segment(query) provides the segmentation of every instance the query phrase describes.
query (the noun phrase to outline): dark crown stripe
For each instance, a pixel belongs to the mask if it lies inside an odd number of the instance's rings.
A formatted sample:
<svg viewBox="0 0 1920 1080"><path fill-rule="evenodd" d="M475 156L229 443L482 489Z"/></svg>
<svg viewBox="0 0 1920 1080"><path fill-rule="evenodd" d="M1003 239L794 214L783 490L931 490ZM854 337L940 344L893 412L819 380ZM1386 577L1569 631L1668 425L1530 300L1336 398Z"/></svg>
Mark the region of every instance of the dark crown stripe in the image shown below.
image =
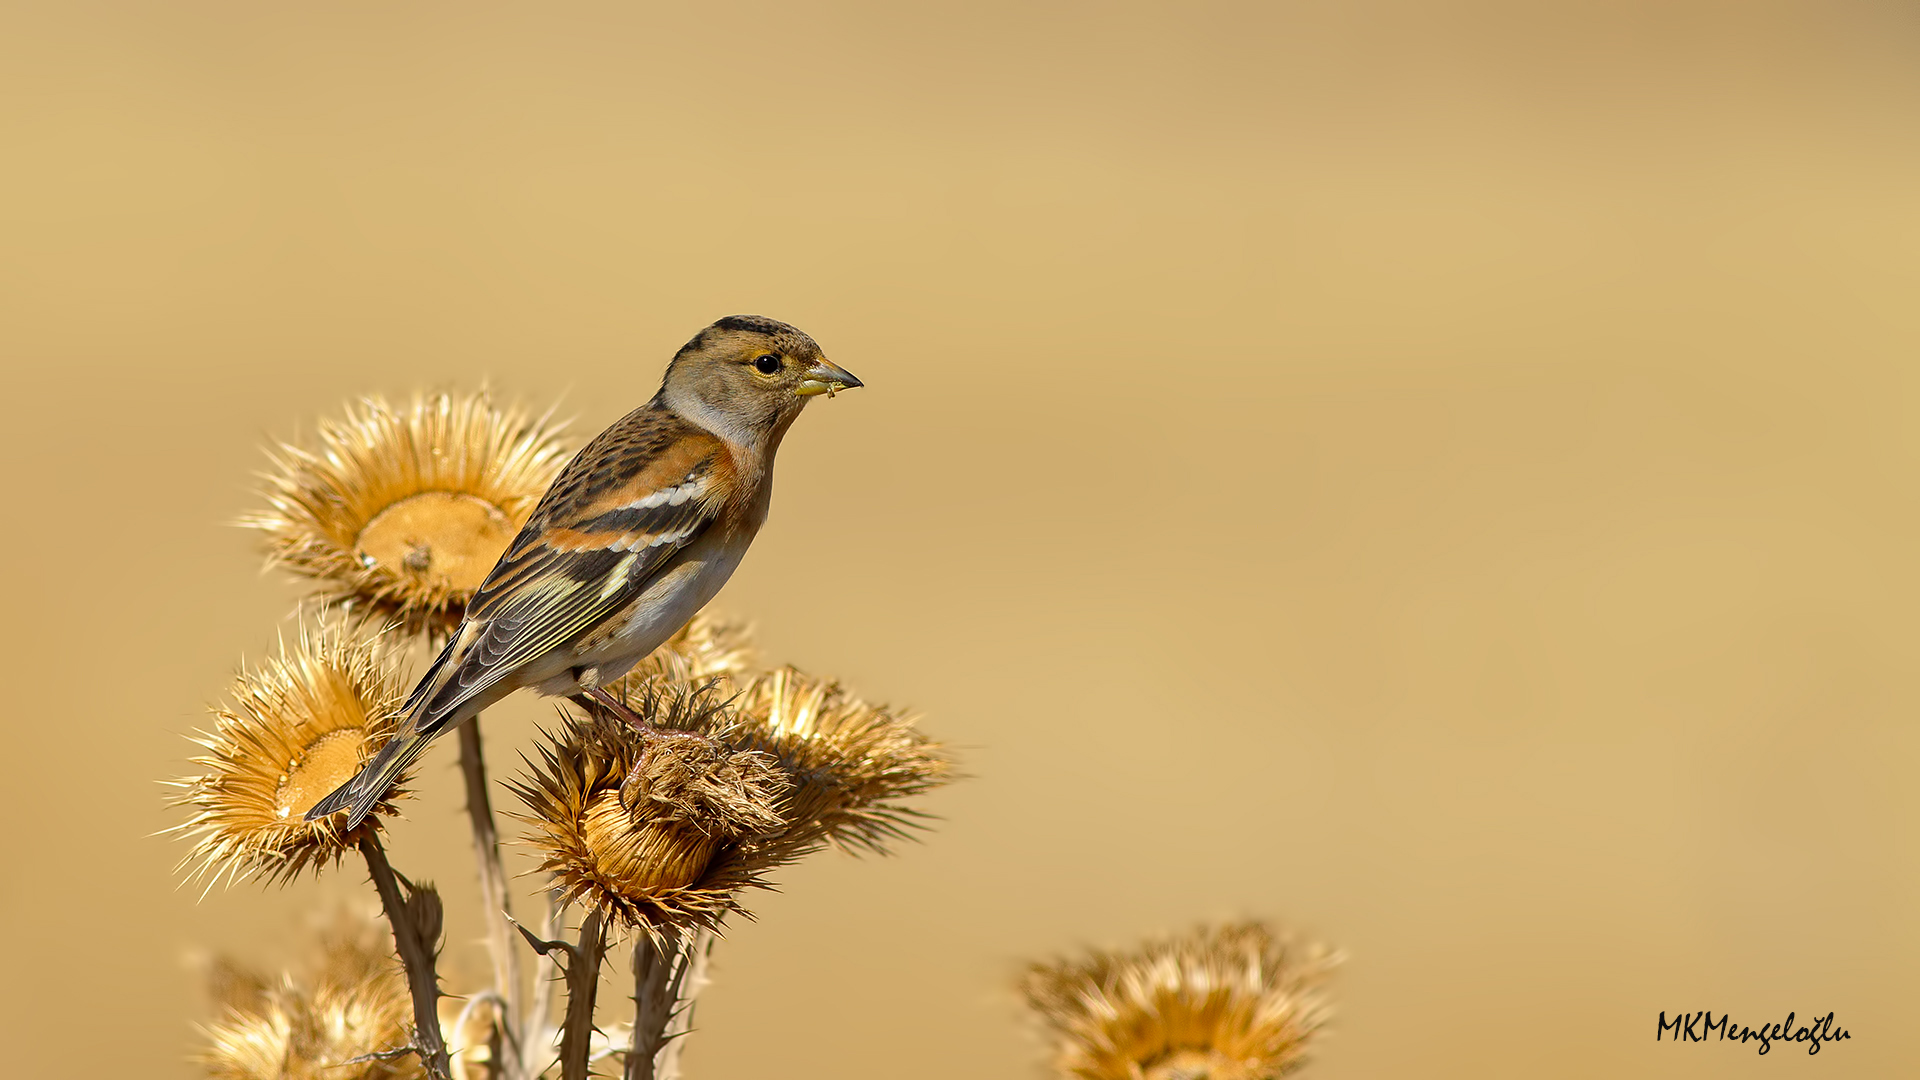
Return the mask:
<svg viewBox="0 0 1920 1080"><path fill-rule="evenodd" d="M732 331L756 332L772 335L784 333L798 333L793 326L767 317L756 315L733 315L721 319L713 324L712 329Z"/></svg>

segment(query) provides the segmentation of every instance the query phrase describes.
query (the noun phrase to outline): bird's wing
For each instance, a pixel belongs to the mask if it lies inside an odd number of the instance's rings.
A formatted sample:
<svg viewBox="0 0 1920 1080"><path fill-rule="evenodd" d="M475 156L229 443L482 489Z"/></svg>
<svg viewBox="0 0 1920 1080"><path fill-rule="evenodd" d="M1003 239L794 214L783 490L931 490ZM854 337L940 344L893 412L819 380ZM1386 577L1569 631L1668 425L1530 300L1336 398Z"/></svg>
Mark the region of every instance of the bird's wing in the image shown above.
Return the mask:
<svg viewBox="0 0 1920 1080"><path fill-rule="evenodd" d="M731 495L735 475L729 454L719 439L658 407L640 408L592 441L565 469L471 601L462 624L428 678L423 679L408 702L408 728L427 729L518 668L580 638L632 601L677 551L696 540L721 515Z"/></svg>

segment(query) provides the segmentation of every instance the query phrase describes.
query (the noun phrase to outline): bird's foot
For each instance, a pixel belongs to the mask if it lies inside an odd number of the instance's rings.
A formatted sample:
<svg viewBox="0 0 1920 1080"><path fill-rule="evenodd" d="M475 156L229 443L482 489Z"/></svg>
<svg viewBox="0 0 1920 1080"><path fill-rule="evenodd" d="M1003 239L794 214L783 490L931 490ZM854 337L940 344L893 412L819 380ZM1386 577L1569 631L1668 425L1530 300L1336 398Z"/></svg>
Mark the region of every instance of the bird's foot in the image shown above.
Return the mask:
<svg viewBox="0 0 1920 1080"><path fill-rule="evenodd" d="M669 741L707 738L697 732L665 729L649 724L623 702L603 688L595 688L575 697L582 704L596 704L627 724L641 737L643 747L640 755L620 788L619 799L630 810L637 808L647 790L652 761L656 750Z"/></svg>

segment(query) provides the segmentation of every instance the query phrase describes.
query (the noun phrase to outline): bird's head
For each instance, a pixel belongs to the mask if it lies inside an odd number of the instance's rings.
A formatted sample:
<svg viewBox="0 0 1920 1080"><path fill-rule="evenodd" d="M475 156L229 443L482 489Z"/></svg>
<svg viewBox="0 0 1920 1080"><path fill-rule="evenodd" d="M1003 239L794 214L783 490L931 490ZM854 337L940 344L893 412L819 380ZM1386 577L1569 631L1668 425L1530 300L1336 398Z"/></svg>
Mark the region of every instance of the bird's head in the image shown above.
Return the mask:
<svg viewBox="0 0 1920 1080"><path fill-rule="evenodd" d="M780 437L811 397L863 386L856 377L828 361L810 336L785 323L759 316L735 315L714 322L681 348L668 367L660 395L674 411L736 442L749 445Z"/></svg>

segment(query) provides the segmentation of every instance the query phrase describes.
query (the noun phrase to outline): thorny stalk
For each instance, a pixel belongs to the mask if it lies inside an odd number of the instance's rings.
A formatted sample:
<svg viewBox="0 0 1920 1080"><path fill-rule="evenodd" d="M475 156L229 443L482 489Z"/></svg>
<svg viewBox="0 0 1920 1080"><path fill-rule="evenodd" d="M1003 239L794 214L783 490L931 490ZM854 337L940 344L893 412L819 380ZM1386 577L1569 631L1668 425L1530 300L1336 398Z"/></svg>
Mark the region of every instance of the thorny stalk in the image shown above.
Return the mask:
<svg viewBox="0 0 1920 1080"><path fill-rule="evenodd" d="M658 1080L655 1063L666 1041L666 1028L675 1011L679 988L687 968L687 957L681 936L666 931L658 937L647 933L636 933L632 959L634 1015L630 1045L625 1064L625 1080Z"/></svg>
<svg viewBox="0 0 1920 1080"><path fill-rule="evenodd" d="M379 895L407 976L415 1017L414 1046L430 1077L440 1080L450 1079L450 1059L438 1020L437 1003L440 993L435 966L442 912L439 896L429 887L419 887L394 872L375 831L368 830L358 842Z"/></svg>
<svg viewBox="0 0 1920 1080"><path fill-rule="evenodd" d="M562 1080L588 1080L590 1055L599 972L606 947L604 920L600 908L590 909L581 924L578 945L569 947L565 973L568 989L567 1014L563 1031L561 1054Z"/></svg>
<svg viewBox="0 0 1920 1080"><path fill-rule="evenodd" d="M688 931L679 948L680 956L671 999L671 1011L661 1032L653 1066L655 1080L678 1080L680 1073L680 1059L685 1047L685 1037L691 1032L695 1005L699 995L709 982L708 973L713 948L718 938L717 932L707 927Z"/></svg>
<svg viewBox="0 0 1920 1080"><path fill-rule="evenodd" d="M480 716L474 717L459 727L459 758L467 796L467 807L480 886L482 912L494 973L494 990L501 1000L496 1031L511 1040L524 1037L523 1020L516 1007L521 991L519 957L513 941L507 879L502 862L498 832L488 793L486 766L479 726ZM529 1075L522 1070L520 1053L500 1053L497 1045L494 1059L506 1065L506 1080L522 1080Z"/></svg>

